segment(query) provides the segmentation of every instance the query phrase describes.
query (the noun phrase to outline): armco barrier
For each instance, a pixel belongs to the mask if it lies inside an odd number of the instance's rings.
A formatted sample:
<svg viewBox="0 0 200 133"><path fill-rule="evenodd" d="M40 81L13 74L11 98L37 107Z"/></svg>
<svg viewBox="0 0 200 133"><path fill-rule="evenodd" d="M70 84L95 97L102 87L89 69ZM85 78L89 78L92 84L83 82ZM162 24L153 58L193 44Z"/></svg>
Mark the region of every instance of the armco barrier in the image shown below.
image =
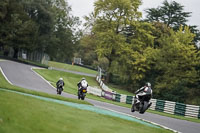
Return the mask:
<svg viewBox="0 0 200 133"><path fill-rule="evenodd" d="M127 96L126 99L126 103L128 104L132 104L133 102L133 96Z"/></svg>
<svg viewBox="0 0 200 133"><path fill-rule="evenodd" d="M186 107L185 116L190 117L194 117L198 118L199 110L199 106L191 105L186 104Z"/></svg>
<svg viewBox="0 0 200 133"><path fill-rule="evenodd" d="M157 100L155 110L162 112L164 111L165 101L163 100Z"/></svg>
<svg viewBox="0 0 200 133"><path fill-rule="evenodd" d="M179 115L185 116L185 112L186 106L185 104L179 103L177 102L175 106L175 110L174 114Z"/></svg>
<svg viewBox="0 0 200 133"><path fill-rule="evenodd" d="M200 106L190 105L176 102L160 100L156 99L151 99L152 105L151 104L150 109L171 114L184 116L187 117L191 117L200 119ZM128 104L132 104L134 100L134 96L128 96L120 94L115 94L111 92L113 91L107 87L101 80L97 75L96 81L97 80L100 84L100 85L102 88L102 93L101 95L105 97L105 93L107 96L106 97L111 100L111 95L112 93L112 101L113 100L119 102L124 102ZM107 91L110 92L111 94L107 94L103 91Z"/></svg>
<svg viewBox="0 0 200 133"><path fill-rule="evenodd" d="M102 90L94 87L88 86L87 91L90 95L91 94L98 96L102 96Z"/></svg>
<svg viewBox="0 0 200 133"><path fill-rule="evenodd" d="M200 120L200 108L199 106L199 112L198 117Z"/></svg>
<svg viewBox="0 0 200 133"><path fill-rule="evenodd" d="M115 101L120 102L121 96L121 94L115 94Z"/></svg>
<svg viewBox="0 0 200 133"><path fill-rule="evenodd" d="M177 103L169 101L165 101L164 112L167 113L174 114L175 104Z"/></svg>
<svg viewBox="0 0 200 133"><path fill-rule="evenodd" d="M104 96L103 97L107 99L112 100L113 98L113 93L106 91L104 91Z"/></svg>
<svg viewBox="0 0 200 133"><path fill-rule="evenodd" d="M127 96L123 94L121 94L120 101L121 102L126 103L126 98Z"/></svg>
<svg viewBox="0 0 200 133"><path fill-rule="evenodd" d="M156 104L157 100L155 99L151 99L150 101L152 102L152 106L151 104L150 109L155 110L156 106Z"/></svg>

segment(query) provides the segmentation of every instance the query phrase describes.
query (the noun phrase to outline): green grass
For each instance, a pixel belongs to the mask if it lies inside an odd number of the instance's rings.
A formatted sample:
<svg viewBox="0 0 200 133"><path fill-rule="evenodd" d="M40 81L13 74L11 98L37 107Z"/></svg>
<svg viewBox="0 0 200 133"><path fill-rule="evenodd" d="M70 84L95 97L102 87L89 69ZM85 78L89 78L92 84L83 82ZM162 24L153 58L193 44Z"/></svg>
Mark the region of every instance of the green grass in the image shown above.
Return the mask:
<svg viewBox="0 0 200 133"><path fill-rule="evenodd" d="M65 72L53 70L43 69L34 69L34 71L38 72L38 73L51 83L55 88L56 86L56 82L60 79L58 78L62 77L65 83L64 90L66 92L73 94L77 94L77 83L81 80L83 76L79 75ZM95 78L91 77L84 76L85 77L87 81L90 86L98 86L98 84L95 80Z"/></svg>
<svg viewBox="0 0 200 133"><path fill-rule="evenodd" d="M108 84L108 87L113 90L120 94L124 94L129 96L133 96L134 94L130 92L129 93L126 89L125 91L125 87L124 89L123 86L114 85L112 84Z"/></svg>
<svg viewBox="0 0 200 133"><path fill-rule="evenodd" d="M130 133L134 132L141 133L150 133L148 132L157 133L170 133L171 131L160 128L154 128L143 125L138 123L109 116L103 115L89 111L81 110L67 106L55 103L43 101L38 99L9 92L4 91L0 91L0 108L1 106L0 115L0 132L3 133L13 133L11 132L20 133L67 133L75 133L79 132L84 133L102 133L106 132L111 133L109 132L122 133Z"/></svg>
<svg viewBox="0 0 200 133"><path fill-rule="evenodd" d="M58 77L63 77L64 79L65 85L66 83L64 91L73 94L77 95L77 87L76 85L77 83L81 78L83 76L79 75L73 74L65 72L62 72L54 70L40 69L35 69L35 71L39 73L41 75L46 79L49 81L55 86L56 81L60 78ZM146 111L152 113L156 114L161 115L178 119L186 120L194 122L200 123L200 119L193 118L189 118L181 116L173 115L165 113L152 110L148 110ZM131 105L129 104L122 103L109 100L106 99L101 97L95 96L91 94L87 94L87 96L85 97L90 98L96 100L105 102L121 106L129 108L131 108ZM95 78L90 77L86 77L86 79L88 82L90 86L98 86L98 84L95 79ZM127 94L131 95L131 93L127 92L124 91L126 90L120 91L118 90L120 89L115 89L118 93L121 92L123 93L121 94Z"/></svg>
<svg viewBox="0 0 200 133"><path fill-rule="evenodd" d="M97 74L97 71L92 70L82 67L74 65L72 65L61 63L50 61L48 63L49 66L58 68L65 69L73 71L81 72L91 74Z"/></svg>
<svg viewBox="0 0 200 133"><path fill-rule="evenodd" d="M92 70L78 66L72 65L61 63L50 61L49 60L48 65L52 67L60 68L64 69L69 70L80 72L91 74L97 74L97 71ZM117 93L129 95L133 95L133 94L127 91L122 89L123 88L119 88L119 87L114 85L108 84L108 85L110 88L111 89L117 92Z"/></svg>
<svg viewBox="0 0 200 133"><path fill-rule="evenodd" d="M56 95L53 95L41 92L31 90L22 88L20 87L14 86L8 83L4 77L3 76L1 72L0 73L0 88L9 89L9 90L13 90L26 93L35 95L47 97L61 100L66 101L78 103L85 104L91 104L85 101L81 101L76 99L67 98Z"/></svg>
<svg viewBox="0 0 200 133"><path fill-rule="evenodd" d="M34 69L34 71L35 71L45 78L47 80L55 87L56 87L56 82L60 79L58 78L62 77L65 83L64 90L64 92L70 93L76 95L77 95L77 83L81 80L82 76L80 75L70 73L66 72L56 71L57 70L40 69ZM127 104L126 104L109 100L106 99L101 97L95 96L91 94L87 94L87 96L85 97L90 98L96 100L105 102L110 103L117 105L126 107L130 108L132 106ZM95 79L96 78L84 76L85 77L87 81L90 86L99 86L99 85Z"/></svg>

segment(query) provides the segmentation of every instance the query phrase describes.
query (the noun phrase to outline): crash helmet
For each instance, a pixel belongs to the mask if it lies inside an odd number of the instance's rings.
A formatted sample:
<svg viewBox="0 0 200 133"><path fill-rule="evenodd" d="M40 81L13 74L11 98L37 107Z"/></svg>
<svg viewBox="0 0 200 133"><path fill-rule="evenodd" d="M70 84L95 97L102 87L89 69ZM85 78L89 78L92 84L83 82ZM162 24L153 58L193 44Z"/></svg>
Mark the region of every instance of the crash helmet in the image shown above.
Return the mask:
<svg viewBox="0 0 200 133"><path fill-rule="evenodd" d="M84 88L87 88L88 84L86 80L82 80L81 82L81 86Z"/></svg>
<svg viewBox="0 0 200 133"><path fill-rule="evenodd" d="M145 86L150 87L151 87L151 83L147 82L145 85Z"/></svg>
<svg viewBox="0 0 200 133"><path fill-rule="evenodd" d="M58 79L61 80L63 80L63 78Z"/></svg>
<svg viewBox="0 0 200 133"><path fill-rule="evenodd" d="M83 80L85 80L84 76L82 79Z"/></svg>

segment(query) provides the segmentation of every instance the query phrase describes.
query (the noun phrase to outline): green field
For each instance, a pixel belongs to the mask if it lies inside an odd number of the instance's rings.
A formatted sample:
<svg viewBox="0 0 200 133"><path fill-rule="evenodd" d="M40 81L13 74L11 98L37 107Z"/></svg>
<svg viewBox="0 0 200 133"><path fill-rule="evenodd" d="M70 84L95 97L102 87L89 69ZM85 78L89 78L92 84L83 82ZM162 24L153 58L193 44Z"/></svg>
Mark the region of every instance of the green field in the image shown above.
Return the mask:
<svg viewBox="0 0 200 133"><path fill-rule="evenodd" d="M60 104L44 101L27 96L25 96L9 92L4 91L0 91L0 132L3 133L41 133L57 133L55 132L64 133L75 133L79 132L84 133L102 133L106 132L125 133L130 133L134 132L141 133L147 133L151 132L156 133L170 133L170 131L159 128L155 128L143 125L139 123L121 119L119 118L113 117L92 112L78 109Z"/></svg>
<svg viewBox="0 0 200 133"><path fill-rule="evenodd" d="M70 93L76 95L77 95L77 83L81 80L82 76L80 75L70 73L66 72L56 71L57 70L40 69L34 69L34 71L35 71L45 78L47 80L55 87L56 87L56 83L60 77L62 77L65 83L64 90L65 92ZM115 104L120 106L124 106L130 108L131 106L132 105L117 102L105 99L101 97L95 96L91 94L87 94L86 97L89 98L96 100L110 103ZM96 78L84 76L88 82L89 85L92 86L96 86L98 87L99 85L95 79Z"/></svg>
<svg viewBox="0 0 200 133"><path fill-rule="evenodd" d="M79 66L66 64L62 63L54 62L55 61L50 61L49 60L48 65L52 67L64 69L78 72L82 72L90 74L97 74L97 71L92 70L85 68Z"/></svg>

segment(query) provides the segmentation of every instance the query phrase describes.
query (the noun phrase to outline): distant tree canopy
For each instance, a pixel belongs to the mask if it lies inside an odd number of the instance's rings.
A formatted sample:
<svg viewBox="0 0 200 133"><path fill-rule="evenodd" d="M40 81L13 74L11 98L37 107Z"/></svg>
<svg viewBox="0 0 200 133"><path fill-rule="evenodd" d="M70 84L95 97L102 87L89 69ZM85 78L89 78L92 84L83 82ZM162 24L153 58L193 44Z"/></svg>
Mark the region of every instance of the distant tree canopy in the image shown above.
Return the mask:
<svg viewBox="0 0 200 133"><path fill-rule="evenodd" d="M70 13L71 9L68 4L65 0L25 0L4 0L0 2L0 45L6 54L6 49L9 47L14 49L14 57L16 58L19 50L22 49L29 51L33 51L35 50L44 52L48 53L50 57L54 60L65 61L70 59L73 55L77 41L77 37L74 29L73 29L75 25L79 23L78 18L71 15Z"/></svg>
<svg viewBox="0 0 200 133"><path fill-rule="evenodd" d="M188 18L191 17L191 12L185 12L184 10L184 6L174 1L173 1L170 3L166 0L163 3L163 5L156 8L150 8L146 10L147 15L145 20L149 22L161 22L165 24L169 27L173 28L174 30L178 30L181 25L184 26L188 25L185 23L188 22ZM194 33L196 35L194 41L197 42L200 40L200 33L196 26L189 26L192 33Z"/></svg>

